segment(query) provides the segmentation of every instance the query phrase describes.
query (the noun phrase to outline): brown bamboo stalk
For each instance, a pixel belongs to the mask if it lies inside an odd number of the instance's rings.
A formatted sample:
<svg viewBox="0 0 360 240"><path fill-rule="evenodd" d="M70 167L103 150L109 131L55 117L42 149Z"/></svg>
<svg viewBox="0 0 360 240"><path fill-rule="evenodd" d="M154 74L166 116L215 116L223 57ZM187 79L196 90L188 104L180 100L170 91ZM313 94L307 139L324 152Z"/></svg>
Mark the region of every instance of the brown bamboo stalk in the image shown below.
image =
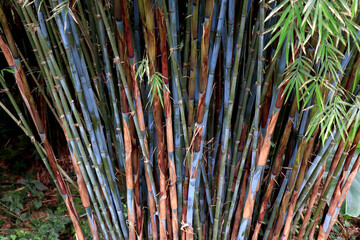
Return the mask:
<svg viewBox="0 0 360 240"><path fill-rule="evenodd" d="M91 206L90 198L89 197L85 182L79 167L78 165L78 161L75 156L74 154L71 154L67 151L72 160L74 171L77 177L77 182L79 190L79 192L82 204L84 208L87 208ZM95 240L100 240L99 234L98 231L97 226L94 220L94 215L92 215L92 221L88 215L88 221L90 230L94 239ZM65 137L67 141L69 143L69 139L66 131L64 130ZM45 125L46 127L46 123L45 121Z"/></svg>
<svg viewBox="0 0 360 240"><path fill-rule="evenodd" d="M123 128L123 132L125 152L125 173L127 193L127 207L129 227L129 239L132 240L136 239L135 208L135 199L134 180L133 176L134 174L133 167L134 163L138 161L137 152L135 151L136 147L134 136L135 136L135 131L134 127L133 120L130 116L130 111L126 97L125 91L123 86L118 85L120 86L123 117L122 116ZM131 53L128 48L128 40L125 33L123 37L118 30L117 33L117 37L119 49L119 54L123 60L122 64L129 87L131 93L133 89L133 83L132 68L128 57ZM122 20L126 26L125 20L126 14L122 11L127 9L117 1L115 2L116 16L116 21Z"/></svg>
<svg viewBox="0 0 360 240"><path fill-rule="evenodd" d="M356 147L360 140L360 127L357 131L356 135L352 143L350 143L350 149L349 153L346 158L341 175L340 176L334 191L331 201L329 205L329 208L325 216L325 218L330 217L330 221L328 226L325 226L326 222L326 221L320 226L318 239L326 239L327 237L330 233L332 225L334 224L336 219L335 212L339 202L341 201L342 195L342 188L346 180L346 173L348 169L356 149ZM325 227L327 227L325 232L324 229Z"/></svg>
<svg viewBox="0 0 360 240"><path fill-rule="evenodd" d="M304 154L302 158L300 169L298 174L296 178L296 181L294 190L290 203L285 223L283 232L282 237L283 240L287 239L290 232L291 225L293 218L295 208L299 194L300 190L307 168L307 164L310 158L310 156L312 152L313 147L315 138L313 138L308 142L305 141L307 140L303 140L303 143L306 145Z"/></svg>
<svg viewBox="0 0 360 240"><path fill-rule="evenodd" d="M178 238L178 227L177 204L176 179L177 178L176 173L174 159L174 144L173 135L172 116L172 112L170 96L170 92L163 86L164 98L164 103L166 123L166 139L168 155L169 177L169 184L171 212L172 232L172 239L177 240ZM164 83L168 86L168 64L166 38L166 34L164 18L163 14L159 8L157 8L158 14L157 13L158 18L161 46L160 44L161 52L161 60L162 74L164 77Z"/></svg>
<svg viewBox="0 0 360 240"><path fill-rule="evenodd" d="M128 10L127 1L114 1L118 3L121 10L119 18L122 17L123 24L124 28L124 37L123 39L118 31L118 35L121 45L119 48L123 53L123 68L125 73L128 80L128 85L130 90L133 89L133 97L139 118L139 122L143 123L144 117L142 111L142 105L140 99L140 93L139 89L138 84L135 78L136 65L132 65L131 61L129 60L134 58L134 52L131 31L129 16ZM136 136L136 132L133 119L131 117L129 126L132 146L132 170L135 177L133 184L134 188L134 201L135 205L136 217L137 237L141 239L143 235L143 212L141 207L140 196L140 179L139 166L140 162L139 155L139 147L134 137ZM121 95L125 97L125 92ZM125 55L126 52L127 58Z"/></svg>
<svg viewBox="0 0 360 240"><path fill-rule="evenodd" d="M246 165L244 175L242 182L239 200L234 219L233 227L231 236L230 240L236 240L240 225L241 221L241 217L243 213L244 208L244 204L246 192L247 180L249 176L250 172L250 168L252 152L252 147L251 149L252 144L250 144L250 148L248 152L247 162ZM253 135L249 135L250 138ZM237 173L240 174L242 173Z"/></svg>
<svg viewBox="0 0 360 240"><path fill-rule="evenodd" d="M350 188L352 183L358 172L360 165L360 155L359 155L356 160L348 177L343 187L342 186L341 197L337 205L337 208L340 209L343 203ZM330 224L329 229L326 234L326 239L327 239L336 220L339 213L338 211L332 220L331 220Z"/></svg>
<svg viewBox="0 0 360 240"><path fill-rule="evenodd" d="M291 109L289 114L289 118L286 124L283 136L280 141L280 144L272 170L272 173L269 184L268 184L260 210L260 211L255 228L252 239L254 240L257 239L261 228L262 222L265 216L268 203L276 181L276 177L277 177L281 170L281 164L284 153L287 146L293 123L293 119L295 115L297 107L296 105L296 101L295 100L292 104Z"/></svg>
<svg viewBox="0 0 360 240"><path fill-rule="evenodd" d="M335 178L334 173L335 169L338 164L340 159L343 154L344 149L345 145L345 142L341 139L330 166L326 179L321 191L320 196L323 196L332 178ZM325 207L325 204L323 204L326 200L322 198L321 198L319 203L318 208L320 204L322 204L321 209L322 212ZM320 218L320 214L319 214L314 221L313 226L317 227L317 222L318 222ZM308 221L308 220L305 222L303 221L302 229L304 227L305 229L303 235L305 234ZM312 228L310 233L309 236L313 235L315 233L315 229ZM349 128L350 130L351 128L352 124Z"/></svg>
<svg viewBox="0 0 360 240"><path fill-rule="evenodd" d="M149 1L145 0L139 0L138 3L139 3L140 17L144 27L144 36L145 44L147 47L148 53L147 51L148 56L151 56L149 67L151 67L151 72L155 74L155 42L153 30L153 23L152 19L152 15L151 2L149 10L149 6L145 7L146 3L149 5ZM152 230L153 238L156 239L158 238L158 233L157 222L155 218L156 216L156 209L160 209L155 205L155 197L157 196L152 196L149 191L148 195L150 215L151 226ZM149 179L149 173L146 171L147 187L149 190L152 189ZM145 130L145 123L143 118L139 124L142 132L146 131ZM137 108L137 114L142 114L138 116L144 116L141 108ZM149 41L148 33L152 34L151 43ZM147 144L146 143L147 152L149 152ZM141 105L140 98L139 97L138 101ZM155 102L158 99L154 99ZM164 217L163 213L161 217ZM165 232L163 231L162 236ZM144 141L147 143L146 139ZM150 32L149 27L151 30ZM149 26L146 25L149 24ZM166 220L166 215L165 218Z"/></svg>
<svg viewBox="0 0 360 240"><path fill-rule="evenodd" d="M196 0L195 8L193 10L191 26L191 38L190 51L191 49L190 56L190 60L189 58L190 66L189 64L190 70L190 74L188 84L188 89L189 105L187 117L188 135L189 139L193 138L192 137L192 128L194 120L195 109L194 108L195 86L195 79L197 60L197 47L196 45L198 33L198 14L199 2L200 1Z"/></svg>
<svg viewBox="0 0 360 240"><path fill-rule="evenodd" d="M304 236L306 230L307 224L310 218L312 213L312 209L315 203L316 199L320 186L324 171L325 171L325 165L324 165L321 170L315 182L314 187L311 194L309 203L307 206L307 210L305 216L304 216L302 225L299 233L297 238L298 240L302 240Z"/></svg>
<svg viewBox="0 0 360 240"><path fill-rule="evenodd" d="M273 232L272 239L277 240L278 239L283 225L283 220L285 216L286 212L291 196L293 192L294 187L299 166L300 166L300 158L302 158L304 154L306 145L304 140L300 145L299 147L294 165L292 169L292 173L290 177L286 192L284 195L281 205L278 218L276 223L273 227L274 231Z"/></svg>
<svg viewBox="0 0 360 240"><path fill-rule="evenodd" d="M285 83L281 88L279 92L278 97L276 100L276 102L274 110L270 118L268 126L266 130L266 132L263 142L262 140L259 142L261 146L258 156L258 160L256 162L256 166L264 166L268 157L271 145L271 139L278 119L280 111L280 109L282 106L284 99L283 92L286 85ZM256 195L253 196L253 194L249 194L246 200L243 214L243 218L246 219L251 219L254 210L255 198ZM251 184L252 180L251 178L249 184ZM259 139L261 139L262 135L261 134ZM257 188L259 188L259 185L257 185Z"/></svg>
<svg viewBox="0 0 360 240"><path fill-rule="evenodd" d="M125 117L123 117L123 129L125 150L126 154L125 159L126 183L127 189L129 191L133 191L134 185L133 177L132 160L132 149L131 136L129 126L129 118L125 119ZM134 202L134 198L130 198L132 199L127 199L128 220L129 222L129 239L133 240L136 239L135 232L135 215ZM125 110L129 110L124 107L124 100L123 103L123 108L125 112L123 113L128 114L130 112ZM131 196L128 192L127 197L127 198L131 197L132 193ZM123 96L125 95L124 93Z"/></svg>
<svg viewBox="0 0 360 240"><path fill-rule="evenodd" d="M339 162L340 158L342 155L344 149L345 143L343 139L341 139L338 147L336 151L329 169L325 182L323 187L323 191L321 195L323 194L325 190L328 186L331 180L334 176L333 176L335 169Z"/></svg>
<svg viewBox="0 0 360 240"><path fill-rule="evenodd" d="M187 225L185 223L186 219L187 207L188 191L189 181L189 166L186 160L185 163L185 180L183 184L183 205L182 220L183 218L181 229L181 238L182 240L186 240Z"/></svg>
<svg viewBox="0 0 360 240"><path fill-rule="evenodd" d="M159 97L157 91L153 91L153 100L152 107L153 113L156 132L157 153L159 172L160 189L159 204L159 221L160 239L166 239L166 194L166 170L167 166L166 162L165 143L165 136L162 119L162 109ZM144 0L144 7L145 15L144 34L147 39L147 54L149 62L149 77L153 76L156 72L156 43L154 29L153 8L151 0Z"/></svg>

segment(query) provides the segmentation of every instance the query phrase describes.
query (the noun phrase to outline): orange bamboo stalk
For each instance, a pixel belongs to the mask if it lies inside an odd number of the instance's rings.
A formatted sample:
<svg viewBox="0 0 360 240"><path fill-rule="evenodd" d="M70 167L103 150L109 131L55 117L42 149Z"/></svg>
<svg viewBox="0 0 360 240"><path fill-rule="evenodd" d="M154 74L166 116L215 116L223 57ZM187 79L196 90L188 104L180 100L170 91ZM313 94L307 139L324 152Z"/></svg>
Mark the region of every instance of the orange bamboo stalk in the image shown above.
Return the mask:
<svg viewBox="0 0 360 240"><path fill-rule="evenodd" d="M299 233L297 238L298 240L302 240L304 236L306 230L307 224L310 218L312 213L312 209L316 200L316 196L318 193L323 174L325 170L325 166L324 165L320 172L318 178L317 178L311 195L310 198L309 204L308 204L306 213L303 220L303 224L302 225Z"/></svg>
<svg viewBox="0 0 360 240"><path fill-rule="evenodd" d="M252 152L251 143L250 146L248 153L247 161L241 188L239 200L234 219L233 227L231 237L230 239L232 240L236 240L240 225L241 221L241 217L243 213L244 207L245 196L246 192L247 180L249 176L250 172L249 173L250 167Z"/></svg>
<svg viewBox="0 0 360 240"><path fill-rule="evenodd" d="M164 98L164 103L166 123L166 139L168 155L169 177L170 202L171 208L172 236L174 240L178 240L178 227L177 204L176 179L176 173L174 159L174 144L173 135L172 116L172 112L170 96L170 92L163 86ZM159 24L160 36L161 60L162 74L164 77L164 83L168 86L168 63L167 56L166 35L164 18L163 14L159 8L157 8L157 15Z"/></svg>
<svg viewBox="0 0 360 240"><path fill-rule="evenodd" d="M342 201L344 189L345 187L345 183L349 181L349 179L346 180L346 173L348 169L357 146L360 140L360 127L357 131L357 132L353 141L354 142L350 142L350 150L345 161L342 172L340 176L334 191L331 201L329 205L329 208L325 216L325 220L323 224L320 226L318 239L326 239L330 233L332 227L335 222L337 215L335 212L337 208L339 203ZM360 161L359 158L355 161ZM326 221L331 220L328 222Z"/></svg>

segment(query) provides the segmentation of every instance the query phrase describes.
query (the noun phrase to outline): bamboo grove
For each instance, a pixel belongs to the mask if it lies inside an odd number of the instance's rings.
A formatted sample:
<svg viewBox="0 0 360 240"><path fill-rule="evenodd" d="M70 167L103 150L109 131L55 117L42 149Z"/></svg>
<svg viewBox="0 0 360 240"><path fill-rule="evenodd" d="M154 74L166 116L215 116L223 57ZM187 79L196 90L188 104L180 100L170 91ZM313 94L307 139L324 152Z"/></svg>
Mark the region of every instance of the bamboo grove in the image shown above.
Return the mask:
<svg viewBox="0 0 360 240"><path fill-rule="evenodd" d="M360 165L360 160L356 148L360 140L359 81L360 48L358 44L360 15L358 0L273 0L269 1L235 0L89 0L85 1L39 0L10 0L1 2L0 15L1 26L0 47L6 63L1 70L1 99L5 99L0 105L29 136L65 202L78 239L86 239L82 221L73 204L73 194L80 194L93 239L303 239L327 239ZM75 182L58 166L54 149L61 141L51 136L55 130L64 135L76 176ZM80 192L70 191L69 181L76 185ZM13 96L20 91L21 102Z"/></svg>

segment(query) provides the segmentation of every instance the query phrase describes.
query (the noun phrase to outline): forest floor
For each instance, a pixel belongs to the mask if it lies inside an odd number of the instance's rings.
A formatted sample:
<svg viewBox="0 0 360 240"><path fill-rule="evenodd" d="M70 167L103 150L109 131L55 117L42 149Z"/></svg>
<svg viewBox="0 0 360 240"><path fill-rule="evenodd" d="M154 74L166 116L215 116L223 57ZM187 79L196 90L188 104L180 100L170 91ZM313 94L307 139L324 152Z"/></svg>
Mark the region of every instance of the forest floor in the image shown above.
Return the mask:
<svg viewBox="0 0 360 240"><path fill-rule="evenodd" d="M75 239L72 226L67 214L67 210L65 205L52 182L49 174L41 161L32 156L27 156L30 158L15 159L11 160L0 157L0 240L4 240L47 239L51 240L62 239L70 240ZM72 173L70 165L65 159L59 159L58 163L70 174ZM79 197L74 195L74 202L81 207L80 202L76 201Z"/></svg>

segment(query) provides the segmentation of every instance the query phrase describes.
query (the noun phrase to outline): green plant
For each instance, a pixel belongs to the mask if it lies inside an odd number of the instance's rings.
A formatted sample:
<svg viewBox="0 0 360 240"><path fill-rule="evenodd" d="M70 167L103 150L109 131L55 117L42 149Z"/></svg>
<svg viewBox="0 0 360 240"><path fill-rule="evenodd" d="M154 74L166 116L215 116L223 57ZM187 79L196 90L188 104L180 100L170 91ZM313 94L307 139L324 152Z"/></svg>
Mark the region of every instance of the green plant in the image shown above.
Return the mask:
<svg viewBox="0 0 360 240"><path fill-rule="evenodd" d="M57 206L43 205L44 197L45 186L37 180L35 180L28 174L25 179L20 179L17 184L9 185L6 192L4 190L0 200L0 211L2 216L8 216L6 223L11 225L10 229L1 230L7 232L5 235L1 234L0 239L40 239L50 239L54 240L59 239L59 236L68 232L73 235L68 228L70 221L66 215L66 208L63 203ZM45 210L46 215L39 215L40 213L44 213ZM8 171L5 175L12 175ZM82 203L77 201L77 205ZM60 196L59 200L62 201ZM52 207L55 211L51 210Z"/></svg>

